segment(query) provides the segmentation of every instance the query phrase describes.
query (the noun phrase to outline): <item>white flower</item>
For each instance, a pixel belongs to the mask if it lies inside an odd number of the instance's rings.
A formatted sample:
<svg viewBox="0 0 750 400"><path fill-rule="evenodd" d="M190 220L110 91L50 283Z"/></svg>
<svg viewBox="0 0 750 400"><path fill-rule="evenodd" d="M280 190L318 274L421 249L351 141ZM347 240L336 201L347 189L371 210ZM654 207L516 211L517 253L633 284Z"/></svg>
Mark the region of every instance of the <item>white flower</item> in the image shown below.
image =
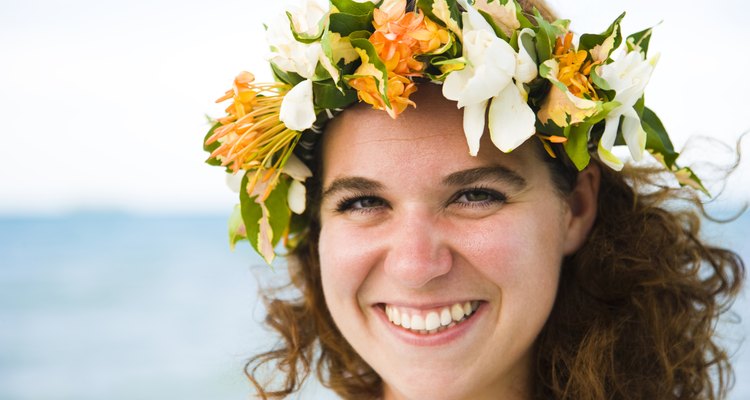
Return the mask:
<svg viewBox="0 0 750 400"><path fill-rule="evenodd" d="M280 14L274 22L269 25L266 33L267 41L270 46L272 53L268 60L284 71L295 73L306 79L286 93L282 103L280 113L280 119L288 128L299 131L305 130L311 127L315 120L315 113L313 101L312 80L315 76L316 69L319 63L326 69L335 81L339 80L339 71L326 55L320 42L303 43L296 40L290 26L289 17L285 14ZM299 34L310 36L321 34L320 28L330 12L330 3L326 0L306 0L298 3L288 11L295 31Z"/></svg>
<svg viewBox="0 0 750 400"><path fill-rule="evenodd" d="M290 28L289 21L286 15L279 15L274 23L269 24L266 34L267 41L272 51L269 60L281 69L287 72L293 72L298 74L304 78L310 78L314 75L316 67L321 57L326 57L319 42L315 42L307 44L296 40Z"/></svg>
<svg viewBox="0 0 750 400"><path fill-rule="evenodd" d="M310 36L318 36L321 32L321 21L329 15L331 7L329 0L296 0L294 1L288 1L285 8L291 16L292 23L296 32L303 35Z"/></svg>
<svg viewBox="0 0 750 400"><path fill-rule="evenodd" d="M458 107L464 107L464 128L471 156L477 154L484 129L485 121L484 115L488 103L492 101L489 112L489 128L492 141L501 150L508 153L522 143L535 132L535 115L526 102L526 94L521 85L521 90L513 84L516 77L516 83L528 82L536 76L536 67L529 69L529 63L534 64L529 55L522 49L523 55L519 56L509 44L496 36L492 28L482 15L464 0L458 2L468 11L463 14L463 57L468 61L464 69L452 72L446 77L443 87L443 95L448 99L458 101Z"/></svg>
<svg viewBox="0 0 750 400"><path fill-rule="evenodd" d="M308 178L312 176L312 171L298 158L293 153L282 168L283 173L293 178L288 191L288 195L287 199L289 207L295 214L301 214L305 211L306 199L306 189L303 182Z"/></svg>
<svg viewBox="0 0 750 400"><path fill-rule="evenodd" d="M241 183L247 171L245 170L241 170L236 173L226 173L226 183L229 188L235 193L239 193L241 189Z"/></svg>
<svg viewBox="0 0 750 400"><path fill-rule="evenodd" d="M312 80L306 79L295 86L285 94L280 107L279 120L290 129L298 131L303 131L311 127L316 119L314 108Z"/></svg>
<svg viewBox="0 0 750 400"><path fill-rule="evenodd" d="M515 1L510 0L503 6L499 0L490 0L490 3L486 0L475 0L475 7L489 14L500 29L502 29L506 36L510 37L514 31L520 28L521 24L517 17L517 13Z"/></svg>
<svg viewBox="0 0 750 400"><path fill-rule="evenodd" d="M622 128L623 137L634 160L638 161L642 158L647 136L641 125L641 121L633 107L637 101L641 98L655 66L659 56L653 57L648 61L640 51L633 51L623 54L611 63L599 67L598 73L616 93L614 100L621 104L610 112L605 119L605 129L598 147L598 152L603 162L615 170L620 170L623 166L622 161L612 154L611 150L615 142L621 115L623 119Z"/></svg>

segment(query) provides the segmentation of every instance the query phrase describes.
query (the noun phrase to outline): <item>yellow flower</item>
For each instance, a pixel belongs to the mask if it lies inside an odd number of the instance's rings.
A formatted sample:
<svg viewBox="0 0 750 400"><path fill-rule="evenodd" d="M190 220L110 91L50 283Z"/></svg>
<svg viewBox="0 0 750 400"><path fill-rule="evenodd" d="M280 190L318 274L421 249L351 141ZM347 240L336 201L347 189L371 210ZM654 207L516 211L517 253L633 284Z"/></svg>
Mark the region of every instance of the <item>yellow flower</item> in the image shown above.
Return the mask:
<svg viewBox="0 0 750 400"><path fill-rule="evenodd" d="M567 32L565 36L557 38L552 60L547 60L544 64L551 68L552 72L546 77L554 82L538 113L538 119L544 123L551 120L559 127L564 127L570 124L579 123L596 112L596 102L600 100L593 86L590 75L592 68L600 63L600 61L591 61L589 53L583 50L576 51L572 44L573 32Z"/></svg>
<svg viewBox="0 0 750 400"><path fill-rule="evenodd" d="M577 97L595 100L599 99L591 82L590 72L592 68L601 62L587 61L588 54L585 50L576 51L572 46L572 40L573 36L572 32L567 32L564 38L557 37L554 55L559 64L559 70L557 78L560 82L567 86L569 91Z"/></svg>

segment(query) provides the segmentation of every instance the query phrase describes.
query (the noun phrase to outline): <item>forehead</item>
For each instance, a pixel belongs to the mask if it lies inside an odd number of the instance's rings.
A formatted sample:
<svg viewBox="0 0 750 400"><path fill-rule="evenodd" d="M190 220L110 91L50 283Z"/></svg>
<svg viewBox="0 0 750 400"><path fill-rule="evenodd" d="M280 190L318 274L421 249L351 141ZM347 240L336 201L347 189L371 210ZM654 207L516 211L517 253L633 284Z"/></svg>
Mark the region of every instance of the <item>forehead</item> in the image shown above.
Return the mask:
<svg viewBox="0 0 750 400"><path fill-rule="evenodd" d="M497 165L506 167L528 176L541 164L532 147L526 144L508 154L503 153L494 146L486 133L482 139L479 153L476 157L470 156L463 128L463 110L456 107L456 103L443 97L440 86L432 84L422 84L412 98L418 106L409 108L396 119L391 118L386 112L372 109L368 104L360 103L346 110L329 123L323 140L322 157L324 185L341 176L352 175L371 177L383 177L393 174L409 174L415 176L430 174L444 176L458 170Z"/></svg>

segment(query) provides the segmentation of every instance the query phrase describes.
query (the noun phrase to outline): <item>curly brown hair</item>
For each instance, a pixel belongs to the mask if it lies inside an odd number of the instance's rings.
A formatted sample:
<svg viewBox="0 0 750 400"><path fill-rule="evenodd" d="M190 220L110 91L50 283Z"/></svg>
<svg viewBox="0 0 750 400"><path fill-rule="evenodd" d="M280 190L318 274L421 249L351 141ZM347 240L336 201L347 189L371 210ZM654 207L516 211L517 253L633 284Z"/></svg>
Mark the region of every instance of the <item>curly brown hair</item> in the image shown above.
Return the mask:
<svg viewBox="0 0 750 400"><path fill-rule="evenodd" d="M716 341L714 333L718 319L729 307L741 288L745 272L743 261L732 251L705 243L700 236L701 218L705 213L700 196L690 187L676 188L665 184L664 169L652 167L627 167L618 173L600 165L601 177L597 218L586 242L578 252L564 260L557 298L551 314L537 341L535 353L535 399L723 399L732 382L732 372L727 353ZM381 378L351 347L337 328L326 306L322 288L318 252L320 183L317 165L307 183L310 229L288 258L291 284L302 295L294 299L278 299L276 287L263 292L267 308L266 323L282 337L278 348L255 356L246 365L246 373L262 398L282 398L299 390L313 370L321 382L346 399L376 399L382 396L383 386ZM575 185L577 171L561 157L555 159L544 157L560 193L567 196ZM542 2L520 1L527 12L536 6L550 19L554 16ZM266 366L280 371L270 383L264 380Z"/></svg>

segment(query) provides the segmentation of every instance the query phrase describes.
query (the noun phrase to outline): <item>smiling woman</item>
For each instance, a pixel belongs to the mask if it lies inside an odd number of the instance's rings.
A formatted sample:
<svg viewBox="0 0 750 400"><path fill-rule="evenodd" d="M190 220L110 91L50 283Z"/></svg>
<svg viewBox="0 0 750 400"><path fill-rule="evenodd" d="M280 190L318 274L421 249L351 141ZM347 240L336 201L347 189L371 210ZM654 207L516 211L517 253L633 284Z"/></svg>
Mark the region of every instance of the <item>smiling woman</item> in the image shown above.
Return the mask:
<svg viewBox="0 0 750 400"><path fill-rule="evenodd" d="M595 219L598 169L592 167L581 173L575 195L561 197L542 158L544 152L532 142L505 155L486 139L476 157L467 154L461 114L454 103L441 97L437 85L422 86L414 98L419 107L394 120L385 114L357 105L329 124L322 147L322 181L324 192L320 208L321 229L318 244L323 293L329 310L339 330L355 350L385 381L385 398L468 398L477 399L505 394L530 392L533 344L553 307L562 258L579 247Z"/></svg>
<svg viewBox="0 0 750 400"><path fill-rule="evenodd" d="M744 278L744 263L734 252L706 244L700 239L701 181L689 168L678 167L671 143L656 114L643 104L643 92L656 60L646 56L650 29L622 38L618 18L601 35L584 35L576 42L565 21L554 21L541 2L438 0L368 2L310 0L269 32L281 36L272 65L279 85L255 84L253 75L243 72L225 98L235 101L206 137L211 162L240 175L240 204L230 225L232 242L246 239L270 262L281 239L287 247L291 282L302 294L291 301L268 293L268 322L285 340L280 347L254 357L246 370L261 397L284 397L297 391L313 370L324 384L346 399L724 399L732 377L727 355L714 338L715 323L737 294ZM655 159L641 166L625 165L611 148L623 143L636 161L648 150ZM265 365L278 367L279 376L265 376Z"/></svg>

